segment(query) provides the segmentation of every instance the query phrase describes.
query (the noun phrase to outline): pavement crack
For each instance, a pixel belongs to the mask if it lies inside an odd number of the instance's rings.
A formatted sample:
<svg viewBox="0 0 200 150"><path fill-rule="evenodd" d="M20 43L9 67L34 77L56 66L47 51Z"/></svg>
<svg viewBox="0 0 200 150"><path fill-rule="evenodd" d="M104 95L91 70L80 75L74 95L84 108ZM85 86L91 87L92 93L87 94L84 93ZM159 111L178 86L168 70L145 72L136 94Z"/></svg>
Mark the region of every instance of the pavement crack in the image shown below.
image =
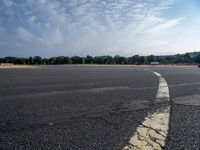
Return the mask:
<svg viewBox="0 0 200 150"><path fill-rule="evenodd" d="M133 144L129 143L128 142L128 146L123 150L133 150L133 148L135 148L141 150L143 150L141 148Z"/></svg>
<svg viewBox="0 0 200 150"><path fill-rule="evenodd" d="M149 126L147 126L142 123L140 123L143 127L153 130L158 134L165 138L167 137L165 136L159 132L160 130L155 129Z"/></svg>

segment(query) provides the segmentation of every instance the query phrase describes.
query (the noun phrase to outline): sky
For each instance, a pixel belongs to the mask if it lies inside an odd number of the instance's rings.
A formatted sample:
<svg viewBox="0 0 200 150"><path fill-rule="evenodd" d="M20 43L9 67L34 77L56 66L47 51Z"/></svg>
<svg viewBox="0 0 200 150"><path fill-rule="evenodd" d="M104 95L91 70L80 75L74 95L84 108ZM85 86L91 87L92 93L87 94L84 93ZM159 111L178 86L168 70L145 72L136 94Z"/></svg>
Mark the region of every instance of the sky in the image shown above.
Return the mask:
<svg viewBox="0 0 200 150"><path fill-rule="evenodd" d="M143 55L166 55L196 51L200 51L200 0L0 0L0 57L9 56L35 56L39 55L44 57L59 56L70 56L77 55L81 56L90 55L94 56L105 55L112 55L131 56L136 54Z"/></svg>

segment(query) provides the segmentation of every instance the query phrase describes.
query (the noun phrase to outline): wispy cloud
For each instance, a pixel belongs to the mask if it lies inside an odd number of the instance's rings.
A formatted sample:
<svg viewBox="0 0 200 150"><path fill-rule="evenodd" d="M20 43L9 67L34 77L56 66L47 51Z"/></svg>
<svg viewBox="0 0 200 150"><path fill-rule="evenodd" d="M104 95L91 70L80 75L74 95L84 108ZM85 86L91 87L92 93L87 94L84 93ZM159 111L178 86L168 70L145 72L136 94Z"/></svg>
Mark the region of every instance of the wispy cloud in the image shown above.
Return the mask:
<svg viewBox="0 0 200 150"><path fill-rule="evenodd" d="M17 33L18 32L20 37L24 40L26 41L30 41L33 40L34 36L26 29L22 27L20 27L17 29Z"/></svg>
<svg viewBox="0 0 200 150"><path fill-rule="evenodd" d="M139 50L158 48L169 41L162 39L163 35L177 26L185 19L182 16L168 19L163 17L161 14L171 8L176 2L176 0L170 0L166 1L160 0L110 0L112 1L101 0L28 0L18 3L13 0L2 0L2 6L0 9L2 13L9 16L1 18L0 25L2 24L6 26L5 22L15 29L9 28L10 32L13 32L14 36L10 36L7 42L12 41L23 44L23 42L28 43L30 47L37 47L39 52L44 49L48 50L51 54L60 55L74 55L72 54L82 55L91 54L96 55L111 54L113 55L118 53L124 55L140 53L139 54L148 53L151 51L141 51ZM150 41L152 42L146 42L146 40Z"/></svg>
<svg viewBox="0 0 200 150"><path fill-rule="evenodd" d="M17 4L12 0L2 0L1 4L2 2L2 4L5 8L5 13L8 15L13 15L14 14L13 7Z"/></svg>
<svg viewBox="0 0 200 150"><path fill-rule="evenodd" d="M10 7L14 5L15 3L11 0L2 0L6 7Z"/></svg>
<svg viewBox="0 0 200 150"><path fill-rule="evenodd" d="M163 21L155 25L149 29L149 32L154 33L159 33L164 32L170 29L175 27L181 23L185 18L175 18L177 19L167 20Z"/></svg>

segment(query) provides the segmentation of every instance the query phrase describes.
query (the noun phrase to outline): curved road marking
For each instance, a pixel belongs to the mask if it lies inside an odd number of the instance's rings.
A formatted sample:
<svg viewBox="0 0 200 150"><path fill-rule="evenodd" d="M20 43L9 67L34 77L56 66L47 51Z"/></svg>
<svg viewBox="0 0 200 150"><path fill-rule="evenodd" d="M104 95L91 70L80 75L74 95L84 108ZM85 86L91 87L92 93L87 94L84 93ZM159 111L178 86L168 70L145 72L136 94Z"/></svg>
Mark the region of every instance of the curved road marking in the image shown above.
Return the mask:
<svg viewBox="0 0 200 150"><path fill-rule="evenodd" d="M163 100L169 101L170 99L169 90L168 85L166 81L161 75L162 74L160 74L156 72L151 71L158 77L159 81L159 85L156 97L156 101L165 101Z"/></svg>
<svg viewBox="0 0 200 150"><path fill-rule="evenodd" d="M164 148L166 139L168 134L169 127L170 113L170 105L168 106L162 110L160 109L156 110L153 114L149 114L140 125L139 125L134 134L130 139L127 145L123 147L123 150L161 150ZM155 74L158 78L159 80L159 84L157 93L156 97L156 101L169 101L170 99L169 93L169 89L166 81L159 73L151 71L151 72ZM145 69L147 70L145 71L150 71L150 70Z"/></svg>

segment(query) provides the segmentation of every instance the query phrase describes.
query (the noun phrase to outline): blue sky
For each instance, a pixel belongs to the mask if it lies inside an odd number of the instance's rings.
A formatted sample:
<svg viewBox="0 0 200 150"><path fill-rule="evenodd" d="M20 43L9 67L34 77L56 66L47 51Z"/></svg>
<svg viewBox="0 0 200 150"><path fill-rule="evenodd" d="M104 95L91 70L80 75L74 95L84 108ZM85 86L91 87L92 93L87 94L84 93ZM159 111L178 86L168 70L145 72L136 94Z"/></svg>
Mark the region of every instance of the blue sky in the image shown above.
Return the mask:
<svg viewBox="0 0 200 150"><path fill-rule="evenodd" d="M191 51L196 51L200 50L200 0L111 0L0 0L0 56L29 56L40 55L46 57L52 56L67 55L71 56L76 55L84 56L88 54L91 55L116 55L131 56L137 54L144 55L153 54L157 55L183 53Z"/></svg>

